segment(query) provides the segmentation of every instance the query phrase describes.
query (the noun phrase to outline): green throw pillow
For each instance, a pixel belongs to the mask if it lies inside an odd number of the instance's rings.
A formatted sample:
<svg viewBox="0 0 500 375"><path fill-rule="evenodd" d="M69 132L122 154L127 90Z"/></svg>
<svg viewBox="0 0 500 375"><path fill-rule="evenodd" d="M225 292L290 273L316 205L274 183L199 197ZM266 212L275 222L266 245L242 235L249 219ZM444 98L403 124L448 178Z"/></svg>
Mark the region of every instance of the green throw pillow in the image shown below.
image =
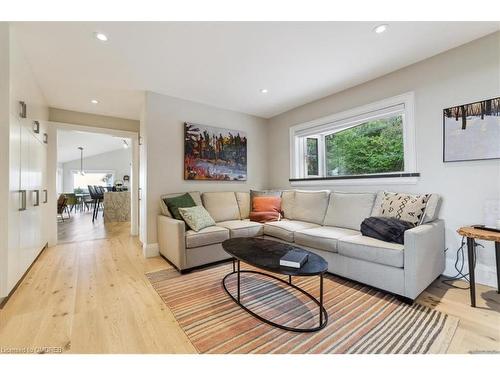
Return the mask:
<svg viewBox="0 0 500 375"><path fill-rule="evenodd" d="M210 215L208 211L202 206L194 206L196 207L179 208L179 212L182 217L188 226L193 230L197 232L204 228L212 226L216 224L214 220Z"/></svg>
<svg viewBox="0 0 500 375"><path fill-rule="evenodd" d="M189 193L185 193L185 194L178 196L170 198L164 198L164 201L168 208L173 218L179 220L183 220L183 219L179 212L179 208L192 207L197 206L193 199Z"/></svg>

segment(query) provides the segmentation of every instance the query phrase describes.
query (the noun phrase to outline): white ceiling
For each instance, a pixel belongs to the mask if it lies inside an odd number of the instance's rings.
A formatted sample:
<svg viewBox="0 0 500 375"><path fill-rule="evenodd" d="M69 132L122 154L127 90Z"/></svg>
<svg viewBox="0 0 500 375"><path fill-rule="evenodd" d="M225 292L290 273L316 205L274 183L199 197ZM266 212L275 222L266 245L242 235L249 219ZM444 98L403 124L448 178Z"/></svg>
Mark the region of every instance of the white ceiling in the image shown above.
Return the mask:
<svg viewBox="0 0 500 375"><path fill-rule="evenodd" d="M143 101L143 91L147 90L268 118L295 107L375 78L498 30L499 22L390 22L388 31L378 35L371 30L380 22L101 22L28 22L14 24L14 33L27 57L50 106L73 110L138 119ZM104 43L96 40L92 34L97 31L105 33L110 39ZM90 104L92 97L100 100L98 105ZM260 94L260 88L268 88L269 94Z"/></svg>
<svg viewBox="0 0 500 375"><path fill-rule="evenodd" d="M58 163L64 163L66 162L80 159L80 151L77 147L83 147L84 149L83 154L84 158L124 148L123 140L127 141L130 146L131 140L100 133L93 133L81 131L76 131L58 130L57 134L58 150Z"/></svg>

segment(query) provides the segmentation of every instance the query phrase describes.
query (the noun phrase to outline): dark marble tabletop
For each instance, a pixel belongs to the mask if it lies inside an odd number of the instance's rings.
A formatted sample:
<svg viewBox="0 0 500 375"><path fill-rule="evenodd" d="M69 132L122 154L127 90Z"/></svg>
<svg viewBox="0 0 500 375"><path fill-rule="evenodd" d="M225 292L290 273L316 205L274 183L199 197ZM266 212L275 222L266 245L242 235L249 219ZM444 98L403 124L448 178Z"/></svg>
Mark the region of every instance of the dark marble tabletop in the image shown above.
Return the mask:
<svg viewBox="0 0 500 375"><path fill-rule="evenodd" d="M322 274L327 271L328 265L325 259L320 256L309 251L293 245L265 239L259 238L234 238L224 241L222 244L224 250L235 258L254 266L268 271L291 276L309 276ZM280 259L290 250L300 251L308 254L308 261L299 269L281 266L279 263Z"/></svg>

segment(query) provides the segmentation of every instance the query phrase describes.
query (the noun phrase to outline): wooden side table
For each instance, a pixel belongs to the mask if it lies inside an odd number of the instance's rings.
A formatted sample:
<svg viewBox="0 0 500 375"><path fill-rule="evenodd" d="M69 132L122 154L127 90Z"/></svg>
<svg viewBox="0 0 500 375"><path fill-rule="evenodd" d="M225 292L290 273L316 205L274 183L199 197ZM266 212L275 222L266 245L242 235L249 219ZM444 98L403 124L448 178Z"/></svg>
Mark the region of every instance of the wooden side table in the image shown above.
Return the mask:
<svg viewBox="0 0 500 375"><path fill-rule="evenodd" d="M468 260L469 270L470 289L471 305L472 307L476 307L475 290L475 240L477 239L495 242L496 264L497 276L497 292L500 293L500 232L491 231L470 227L463 227L457 230L460 235L467 237Z"/></svg>

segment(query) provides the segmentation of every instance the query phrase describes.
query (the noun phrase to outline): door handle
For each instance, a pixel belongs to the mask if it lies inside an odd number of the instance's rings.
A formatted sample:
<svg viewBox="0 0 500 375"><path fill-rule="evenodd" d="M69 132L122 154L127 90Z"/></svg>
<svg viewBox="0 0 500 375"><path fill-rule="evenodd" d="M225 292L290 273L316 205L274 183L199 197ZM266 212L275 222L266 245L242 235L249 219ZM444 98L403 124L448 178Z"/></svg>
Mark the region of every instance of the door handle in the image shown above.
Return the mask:
<svg viewBox="0 0 500 375"><path fill-rule="evenodd" d="M35 194L36 199L34 204L32 205L34 206L38 206L40 205L39 194L39 190L35 190L33 191Z"/></svg>
<svg viewBox="0 0 500 375"><path fill-rule="evenodd" d="M46 189L43 190L44 194L44 199L43 203L47 203L48 201L48 190Z"/></svg>
<svg viewBox="0 0 500 375"><path fill-rule="evenodd" d="M27 210L26 209L26 190L21 190L17 191L20 193L20 206L18 210L21 211Z"/></svg>
<svg viewBox="0 0 500 375"><path fill-rule="evenodd" d="M141 201L142 199L142 188L138 188L138 201Z"/></svg>

